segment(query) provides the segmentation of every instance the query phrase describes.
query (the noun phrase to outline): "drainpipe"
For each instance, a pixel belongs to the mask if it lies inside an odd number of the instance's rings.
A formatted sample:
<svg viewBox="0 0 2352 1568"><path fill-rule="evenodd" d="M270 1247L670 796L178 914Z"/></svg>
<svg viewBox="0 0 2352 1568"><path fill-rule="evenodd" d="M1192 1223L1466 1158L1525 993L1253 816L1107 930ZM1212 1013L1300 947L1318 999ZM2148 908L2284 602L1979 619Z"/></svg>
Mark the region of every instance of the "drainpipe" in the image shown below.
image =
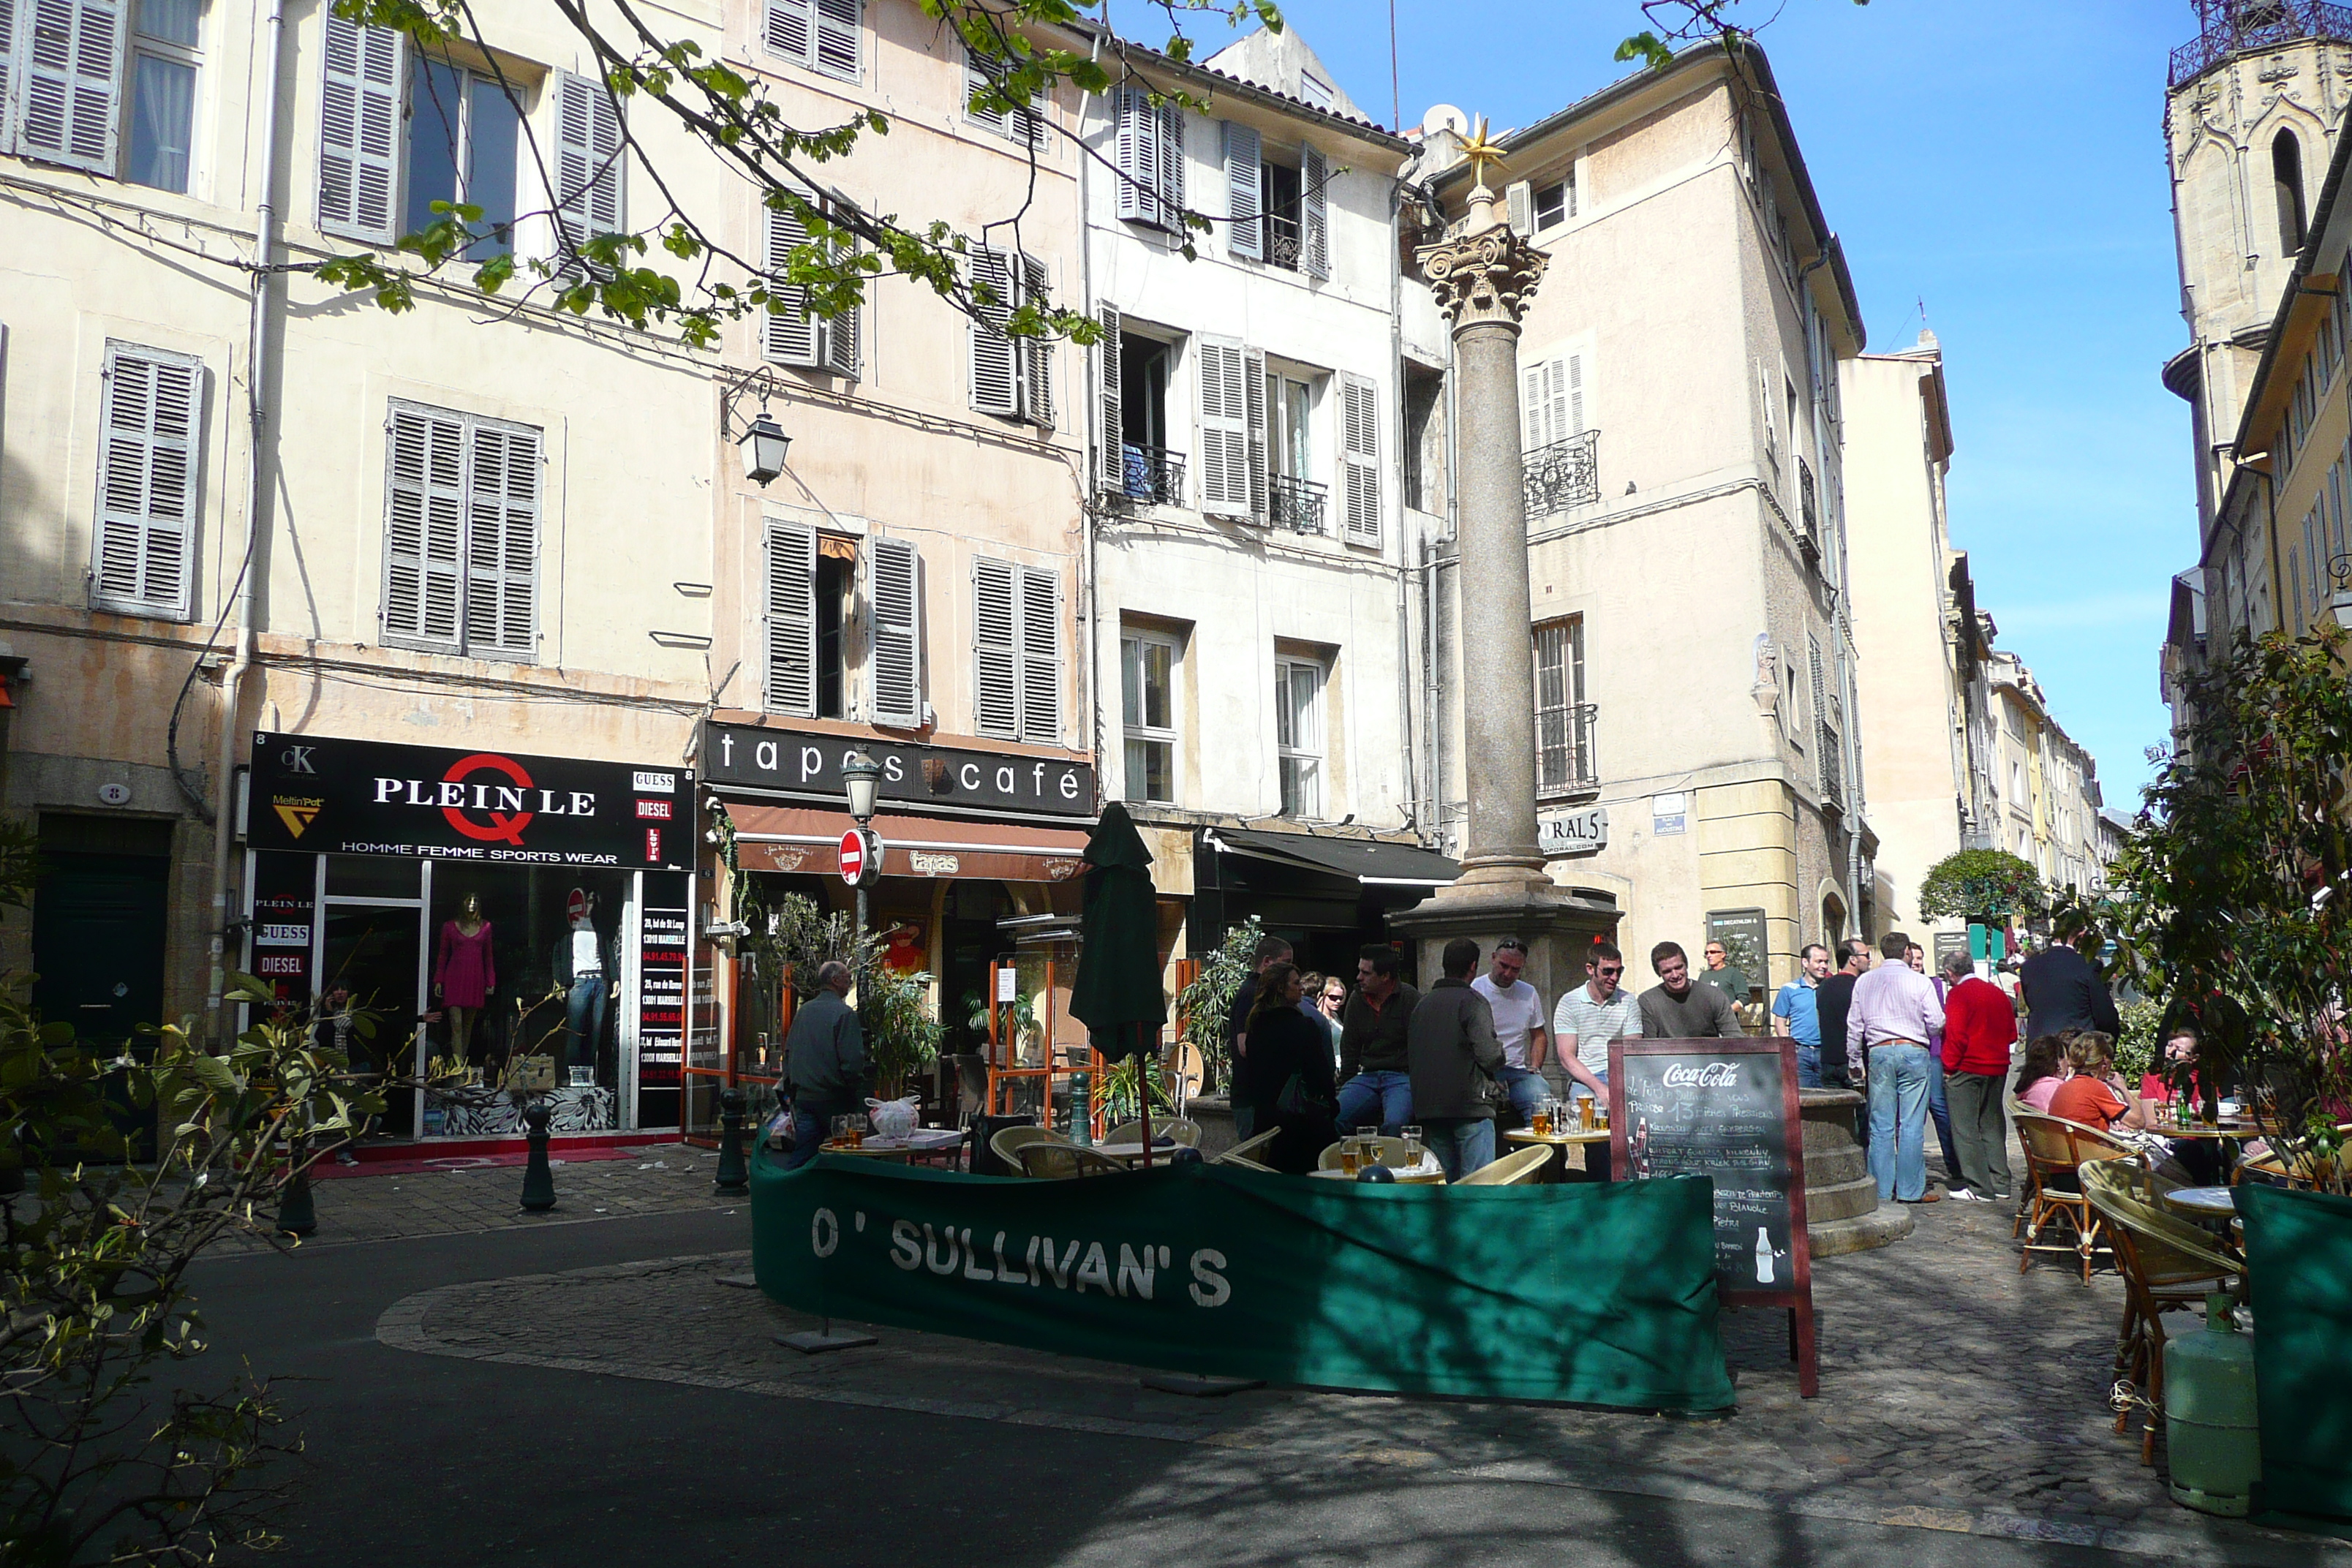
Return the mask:
<svg viewBox="0 0 2352 1568"><path fill-rule="evenodd" d="M279 173L276 125L283 68L283 0L269 0L265 20L267 64L259 129L261 150L249 310L247 387L249 421L243 563L233 591L241 594L236 649L224 679L216 766L217 802L211 906L213 924L209 995L212 1037L215 1050L226 1047L228 1033L224 1001L230 919L228 886L236 831L235 750L241 727L243 688L253 659L257 619L254 574L264 566L259 552L264 487L263 447L271 411L268 395L268 355L267 335L276 222L275 190Z"/></svg>
<svg viewBox="0 0 2352 1568"><path fill-rule="evenodd" d="M1410 654L1412 635L1409 587L1412 570L1405 501L1401 482L1396 563L1397 674L1399 690L1402 794L1409 800L1413 792L1416 771L1413 742L1414 725ZM1390 359L1400 479L1404 472L1405 441L1411 437L1407 417L1408 379L1402 359L1402 265L1395 235L1403 206L1403 182L1401 174L1391 179L1390 242L1391 349ZM1407 822L1425 832L1408 805Z"/></svg>

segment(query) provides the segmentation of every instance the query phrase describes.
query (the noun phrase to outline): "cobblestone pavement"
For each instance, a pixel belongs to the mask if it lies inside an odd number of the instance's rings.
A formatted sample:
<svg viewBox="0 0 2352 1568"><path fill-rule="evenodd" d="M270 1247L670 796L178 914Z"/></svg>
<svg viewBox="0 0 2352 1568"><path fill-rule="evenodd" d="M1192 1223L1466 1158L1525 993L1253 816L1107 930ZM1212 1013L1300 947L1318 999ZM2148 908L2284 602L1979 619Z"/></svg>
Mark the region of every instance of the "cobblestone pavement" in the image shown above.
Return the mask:
<svg viewBox="0 0 2352 1568"><path fill-rule="evenodd" d="M380 1319L376 1337L388 1346L436 1354L1192 1445L1191 1483L1212 1490L1235 1484L1234 1461L1254 1474L1279 1466L1326 1477L1358 1468L1639 1494L1826 1519L2052 1542L2189 1560L2291 1563L2352 1561L2332 1543L2207 1519L2176 1507L2104 1403L2122 1290L2111 1275L2086 1286L2054 1260L2018 1275L2006 1206L1943 1203L1920 1209L1916 1236L1886 1250L1824 1260L1814 1270L1822 1357L1822 1396L1801 1401L1787 1361L1784 1314L1728 1314L1725 1325L1741 1405L1730 1419L1690 1420L1559 1407L1261 1389L1206 1401L1142 1389L1135 1369L883 1327L879 1346L803 1359L772 1338L814 1323L727 1280L749 1268L748 1253L700 1256L446 1287L406 1298Z"/></svg>
<svg viewBox="0 0 2352 1568"><path fill-rule="evenodd" d="M551 1226L607 1217L737 1206L740 1200L715 1197L712 1189L716 1153L684 1144L647 1145L630 1159L551 1163L558 1206L545 1213L528 1213L519 1206L524 1171L520 1166L472 1167L321 1180L311 1184L319 1228L297 1250L410 1237ZM257 1251L276 1245L267 1232L227 1237L218 1246L223 1252Z"/></svg>

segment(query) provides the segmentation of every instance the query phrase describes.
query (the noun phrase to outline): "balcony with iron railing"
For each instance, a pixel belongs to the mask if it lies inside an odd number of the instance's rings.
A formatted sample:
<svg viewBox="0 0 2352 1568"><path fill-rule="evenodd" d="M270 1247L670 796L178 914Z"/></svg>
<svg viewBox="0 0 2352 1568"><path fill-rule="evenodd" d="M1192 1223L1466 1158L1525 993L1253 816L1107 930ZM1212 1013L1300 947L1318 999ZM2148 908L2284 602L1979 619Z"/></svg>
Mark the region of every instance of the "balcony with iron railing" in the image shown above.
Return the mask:
<svg viewBox="0 0 2352 1568"><path fill-rule="evenodd" d="M1127 442L1122 448L1123 486L1119 493L1127 500L1138 503L1178 506L1185 504L1185 458L1182 453L1166 447Z"/></svg>
<svg viewBox="0 0 2352 1568"><path fill-rule="evenodd" d="M2352 6L2321 0L2196 0L2200 25L2198 37L2170 52L2169 86L2176 89L2236 54L2310 39L2352 43Z"/></svg>
<svg viewBox="0 0 2352 1568"><path fill-rule="evenodd" d="M1597 430L1589 430L1526 452L1522 458L1526 516L1532 519L1594 501L1601 497L1597 471Z"/></svg>
<svg viewBox="0 0 2352 1568"><path fill-rule="evenodd" d="M1809 564L1818 563L1822 553L1820 510L1817 482L1809 464L1801 457L1798 460L1801 497L1801 528L1800 543Z"/></svg>
<svg viewBox="0 0 2352 1568"><path fill-rule="evenodd" d="M1270 525L1301 533L1320 534L1326 533L1325 509L1328 488L1320 483L1276 473L1268 479L1268 521Z"/></svg>
<svg viewBox="0 0 2352 1568"><path fill-rule="evenodd" d="M1274 266L1295 271L1300 269L1303 247L1302 226L1298 218L1273 214L1263 215L1263 252L1267 262Z"/></svg>
<svg viewBox="0 0 2352 1568"><path fill-rule="evenodd" d="M1537 793L1539 800L1567 799L1596 793L1600 787L1593 742L1597 704L1582 703L1538 710L1536 717Z"/></svg>

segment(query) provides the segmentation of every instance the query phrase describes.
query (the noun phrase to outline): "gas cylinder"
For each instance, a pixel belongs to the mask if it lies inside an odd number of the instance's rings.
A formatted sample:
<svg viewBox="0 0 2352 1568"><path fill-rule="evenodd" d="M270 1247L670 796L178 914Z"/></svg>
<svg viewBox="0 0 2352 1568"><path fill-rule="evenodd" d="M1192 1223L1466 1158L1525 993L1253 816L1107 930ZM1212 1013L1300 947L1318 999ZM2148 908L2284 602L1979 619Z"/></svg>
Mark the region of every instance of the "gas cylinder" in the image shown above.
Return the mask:
<svg viewBox="0 0 2352 1568"><path fill-rule="evenodd" d="M2185 1507L2216 1515L2243 1518L2249 1511L2251 1486L2262 1474L2253 1356L2251 1337L2236 1331L2227 1295L2216 1293L2207 1298L2208 1316L2204 1331L2169 1338L2164 1348L2164 1399L2172 1498Z"/></svg>

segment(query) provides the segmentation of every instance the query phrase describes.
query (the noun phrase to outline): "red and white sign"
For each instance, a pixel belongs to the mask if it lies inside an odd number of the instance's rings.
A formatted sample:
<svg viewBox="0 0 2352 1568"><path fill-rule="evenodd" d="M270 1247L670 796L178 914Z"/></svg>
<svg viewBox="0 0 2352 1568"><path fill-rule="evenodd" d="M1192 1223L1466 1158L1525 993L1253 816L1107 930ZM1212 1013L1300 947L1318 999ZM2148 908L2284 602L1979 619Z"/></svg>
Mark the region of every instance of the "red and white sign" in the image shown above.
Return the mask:
<svg viewBox="0 0 2352 1568"><path fill-rule="evenodd" d="M846 884L855 887L864 879L866 868L867 854L866 836L862 829L854 827L842 833L837 849L840 874Z"/></svg>

